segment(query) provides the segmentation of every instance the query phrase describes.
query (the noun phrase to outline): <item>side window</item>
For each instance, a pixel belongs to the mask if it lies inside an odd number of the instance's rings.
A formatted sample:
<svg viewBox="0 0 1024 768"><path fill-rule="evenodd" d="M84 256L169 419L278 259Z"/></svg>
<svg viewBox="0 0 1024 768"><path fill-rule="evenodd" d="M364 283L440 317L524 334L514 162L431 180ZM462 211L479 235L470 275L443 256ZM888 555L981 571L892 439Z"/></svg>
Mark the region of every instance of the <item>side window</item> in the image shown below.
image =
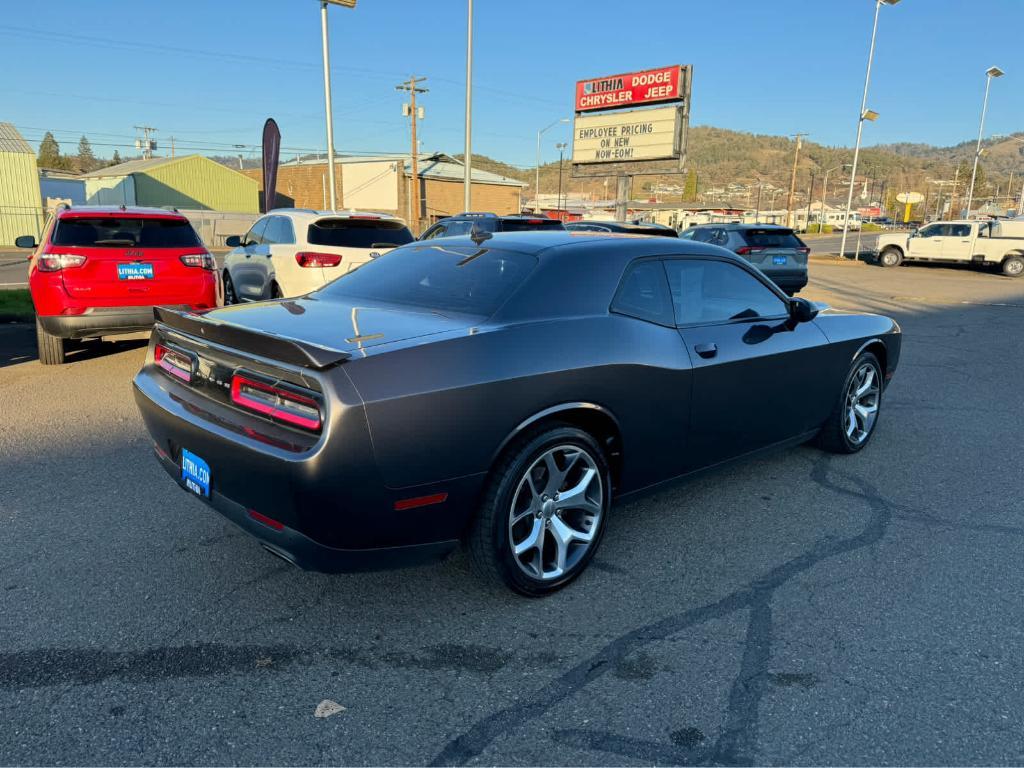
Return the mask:
<svg viewBox="0 0 1024 768"><path fill-rule="evenodd" d="M292 220L284 216L277 218L280 223L280 235L281 239L278 242L291 245L296 243L296 240L294 226Z"/></svg>
<svg viewBox="0 0 1024 768"><path fill-rule="evenodd" d="M971 225L967 224L958 224L954 225L951 225L951 236L965 238L970 237L971 231Z"/></svg>
<svg viewBox="0 0 1024 768"><path fill-rule="evenodd" d="M728 245L729 237L728 232L723 229L714 229L708 242L711 244L725 247Z"/></svg>
<svg viewBox="0 0 1024 768"><path fill-rule="evenodd" d="M269 245L280 243L280 217L276 216L272 216L268 218L268 223L265 231L263 235L263 243Z"/></svg>
<svg viewBox="0 0 1024 768"><path fill-rule="evenodd" d="M736 265L723 261L688 259L672 259L665 262L676 321L680 325L727 322L737 320L780 317L789 314L786 303L750 273Z"/></svg>
<svg viewBox="0 0 1024 768"><path fill-rule="evenodd" d="M262 244L265 231L270 217L265 217L258 220L244 237L244 242L248 244Z"/></svg>
<svg viewBox="0 0 1024 768"><path fill-rule="evenodd" d="M473 228L473 221L462 220L459 220L448 223L446 236L457 236L470 234Z"/></svg>
<svg viewBox="0 0 1024 768"><path fill-rule="evenodd" d="M422 239L426 240L444 237L446 233L447 225L437 225L425 234Z"/></svg>
<svg viewBox="0 0 1024 768"><path fill-rule="evenodd" d="M692 238L694 241L701 242L709 242L713 232L713 230L706 228L701 228L694 231Z"/></svg>
<svg viewBox="0 0 1024 768"><path fill-rule="evenodd" d="M611 311L662 325L673 325L673 314L664 269L660 261L649 260L634 263L626 271L610 307Z"/></svg>

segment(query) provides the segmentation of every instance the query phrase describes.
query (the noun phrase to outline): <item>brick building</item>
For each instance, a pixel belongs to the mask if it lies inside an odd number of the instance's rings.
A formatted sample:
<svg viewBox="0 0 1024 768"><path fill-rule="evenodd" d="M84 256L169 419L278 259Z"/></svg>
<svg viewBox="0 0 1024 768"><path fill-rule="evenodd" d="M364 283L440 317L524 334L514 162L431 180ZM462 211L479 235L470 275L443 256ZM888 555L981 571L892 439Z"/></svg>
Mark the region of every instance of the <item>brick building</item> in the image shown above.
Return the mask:
<svg viewBox="0 0 1024 768"><path fill-rule="evenodd" d="M367 157L339 156L335 163L338 207L385 212L411 221L411 158L407 155ZM464 210L463 180L464 165L447 154L422 154L418 159L422 221L424 228L439 219ZM304 160L281 163L278 174L276 207L327 209L329 198L326 160ZM474 168L472 175L471 209L502 214L519 213L521 209L521 193L526 184L514 179ZM262 169L249 169L243 172L258 181L262 200Z"/></svg>

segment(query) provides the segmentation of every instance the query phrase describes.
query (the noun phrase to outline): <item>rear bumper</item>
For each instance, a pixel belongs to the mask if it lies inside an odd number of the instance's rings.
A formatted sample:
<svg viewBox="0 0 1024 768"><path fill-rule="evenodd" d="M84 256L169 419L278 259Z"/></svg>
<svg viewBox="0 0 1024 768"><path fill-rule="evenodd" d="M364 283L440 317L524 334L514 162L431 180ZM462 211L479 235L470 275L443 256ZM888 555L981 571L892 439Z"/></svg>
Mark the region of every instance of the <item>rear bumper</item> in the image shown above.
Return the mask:
<svg viewBox="0 0 1024 768"><path fill-rule="evenodd" d="M394 547L363 549L340 549L318 543L298 531L283 525L279 529L263 523L251 516L246 508L212 489L210 497L197 497L256 539L267 550L302 569L328 573L357 572L415 566L440 560L457 547L457 540ZM183 489L188 490L182 481L180 467L167 456L154 451L162 467Z"/></svg>
<svg viewBox="0 0 1024 768"><path fill-rule="evenodd" d="M806 268L802 269L798 269L771 271L765 271L765 275L780 288L784 291L789 292L796 292L804 288L808 282L808 274Z"/></svg>
<svg viewBox="0 0 1024 768"><path fill-rule="evenodd" d="M151 329L154 323L154 306L131 306L127 307L108 307L87 309L84 313L76 315L38 315L39 323L47 333L61 338L74 339L131 333ZM185 310L190 309L186 304L172 308Z"/></svg>

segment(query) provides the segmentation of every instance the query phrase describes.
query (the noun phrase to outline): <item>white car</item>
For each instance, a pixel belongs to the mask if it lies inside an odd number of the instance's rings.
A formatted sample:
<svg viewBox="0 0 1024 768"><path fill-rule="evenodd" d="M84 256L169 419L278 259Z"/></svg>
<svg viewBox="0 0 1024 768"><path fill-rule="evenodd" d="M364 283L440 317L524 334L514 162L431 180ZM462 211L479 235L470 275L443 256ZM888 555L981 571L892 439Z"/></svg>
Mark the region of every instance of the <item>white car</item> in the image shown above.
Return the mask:
<svg viewBox="0 0 1024 768"><path fill-rule="evenodd" d="M403 220L387 214L349 211L330 212L305 209L276 209L259 218L245 235L228 237L226 243L233 248L225 257L222 272L225 304L305 295L388 250L415 240Z"/></svg>

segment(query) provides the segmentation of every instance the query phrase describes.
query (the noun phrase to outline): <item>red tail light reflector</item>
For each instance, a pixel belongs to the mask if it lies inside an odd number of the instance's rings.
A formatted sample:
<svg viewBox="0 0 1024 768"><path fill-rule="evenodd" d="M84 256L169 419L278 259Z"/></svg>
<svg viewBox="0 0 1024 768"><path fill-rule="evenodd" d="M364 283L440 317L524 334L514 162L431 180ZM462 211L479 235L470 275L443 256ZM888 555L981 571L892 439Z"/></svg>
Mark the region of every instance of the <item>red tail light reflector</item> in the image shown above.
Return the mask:
<svg viewBox="0 0 1024 768"><path fill-rule="evenodd" d="M236 373L232 378L231 389L232 402L242 407L255 412L310 431L319 431L322 425L322 417L319 404L313 398Z"/></svg>
<svg viewBox="0 0 1024 768"><path fill-rule="evenodd" d="M308 268L319 267L335 267L339 265L342 259L341 255L316 252L298 252L295 256L296 261L300 267Z"/></svg>
<svg viewBox="0 0 1024 768"><path fill-rule="evenodd" d="M40 272L54 272L68 269L81 267L87 260L85 256L76 254L58 254L49 253L40 255L36 265Z"/></svg>
<svg viewBox="0 0 1024 768"><path fill-rule="evenodd" d="M810 253L810 247L798 247L796 250L800 253L805 254L805 255Z"/></svg>
<svg viewBox="0 0 1024 768"><path fill-rule="evenodd" d="M188 355L157 342L154 351L154 361L160 368L169 374L185 382L190 384L193 367L193 361Z"/></svg>
<svg viewBox="0 0 1024 768"><path fill-rule="evenodd" d="M767 249L763 247L759 247L744 246L737 248L735 252L739 255L747 255L761 252Z"/></svg>
<svg viewBox="0 0 1024 768"><path fill-rule="evenodd" d="M284 524L278 521L264 515L252 509L246 511L251 518L277 531L280 531L284 529Z"/></svg>
<svg viewBox="0 0 1024 768"><path fill-rule="evenodd" d="M359 214L361 215L353 215L349 217L350 219L361 220L378 220L382 217L374 215Z"/></svg>
<svg viewBox="0 0 1024 768"><path fill-rule="evenodd" d="M445 491L441 493L419 497L404 499L395 502L393 506L395 511L402 511L415 508L443 503L447 499L448 495Z"/></svg>

